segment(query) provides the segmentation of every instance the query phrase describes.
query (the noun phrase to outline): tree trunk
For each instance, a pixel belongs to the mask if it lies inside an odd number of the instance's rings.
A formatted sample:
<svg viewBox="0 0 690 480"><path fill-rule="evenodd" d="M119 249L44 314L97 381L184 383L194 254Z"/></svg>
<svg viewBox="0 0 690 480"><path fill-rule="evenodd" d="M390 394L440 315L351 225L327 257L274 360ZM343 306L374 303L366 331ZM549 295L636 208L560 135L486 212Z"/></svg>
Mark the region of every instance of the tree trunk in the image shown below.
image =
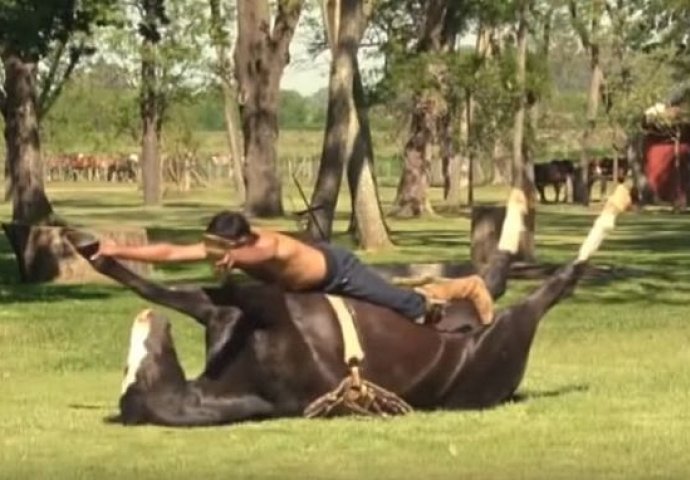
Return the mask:
<svg viewBox="0 0 690 480"><path fill-rule="evenodd" d="M513 185L522 189L530 199L533 189L533 184L531 168L525 155L525 127L526 105L526 68L527 46L527 0L522 0L517 37L516 81L518 94L517 98L518 104L515 115L513 134L513 164L512 181Z"/></svg>
<svg viewBox="0 0 690 480"><path fill-rule="evenodd" d="M492 163L493 167L492 176L492 185L504 185L509 182L510 169L508 167L509 162L507 150L504 145L504 144L500 138L495 138L492 151Z"/></svg>
<svg viewBox="0 0 690 480"><path fill-rule="evenodd" d="M414 109L412 115L410 129L410 135L404 149L403 171L397 189L396 197L391 215L404 217L417 216L427 213L433 213L427 195L429 184L429 162L428 153L433 134L433 126L436 120L432 112L433 102L426 98L426 94L423 92L416 95Z"/></svg>
<svg viewBox="0 0 690 480"><path fill-rule="evenodd" d="M144 205L158 205L161 201L161 166L159 152L159 136L161 125L160 114L161 110L158 80L156 70L158 59L157 43L158 39L154 33L143 37L141 68L141 81L140 110L142 121L142 152L141 159ZM150 26L157 24L157 3L153 1L146 1L144 15L146 24Z"/></svg>
<svg viewBox="0 0 690 480"><path fill-rule="evenodd" d="M459 152L454 152L449 156L444 158L444 196L446 205L451 206L460 206L461 202L462 169L463 159Z"/></svg>
<svg viewBox="0 0 690 480"><path fill-rule="evenodd" d="M445 142L439 138L435 143L431 145L430 166L430 186L434 188L444 187L446 180L444 173L444 166L446 162L443 151L446 147L442 144ZM439 127L439 136L444 135L444 133ZM443 123L442 119L439 123Z"/></svg>
<svg viewBox="0 0 690 480"><path fill-rule="evenodd" d="M476 105L472 97L468 92L465 99L465 107L462 115L464 127L461 131L464 138L464 142L466 146L467 176L467 203L469 207L474 207L474 191L476 167L475 160L476 152L475 145L476 133L474 123L474 116Z"/></svg>
<svg viewBox="0 0 690 480"><path fill-rule="evenodd" d="M573 25L583 46L590 53L590 81L587 104L586 121L581 140L580 169L580 174L574 186L574 200L587 206L590 200L589 183L589 152L591 137L596 126L596 120L598 109L599 96L603 79L603 74L600 64L600 50L597 38L603 9L607 7L606 2L592 2L588 27L581 16L578 4L575 0L569 0L568 5Z"/></svg>
<svg viewBox="0 0 690 480"><path fill-rule="evenodd" d="M461 114L459 120L460 128L456 127L457 122L454 122L454 117L449 109L439 122L440 150L440 154L442 166L442 175L443 195L446 205L451 206L457 206L460 204L461 184L461 171L460 173L461 161L457 137L462 135L465 120L465 116ZM464 112L464 107L460 109Z"/></svg>
<svg viewBox="0 0 690 480"><path fill-rule="evenodd" d="M42 162L40 146L39 114L36 100L37 63L23 61L20 57L7 52L3 57L3 64L5 77L4 90L6 96L3 100L2 110L5 124L4 133L6 149L6 171L9 175L8 193L13 205L12 218L14 222L30 224L50 223L53 219L53 209L44 191Z"/></svg>
<svg viewBox="0 0 690 480"><path fill-rule="evenodd" d="M448 75L443 62L430 60L427 65L425 74L437 87L423 87L415 92L409 136L404 149L402 172L391 214L398 216L419 216L425 213L434 213L427 195L430 179L430 153L439 119L446 114L447 84ZM430 0L423 3L425 9L423 27L417 47L417 53L431 58L435 55L452 49L456 33L454 18L458 2L449 2L445 0Z"/></svg>
<svg viewBox="0 0 690 480"><path fill-rule="evenodd" d="M534 186L533 169L531 165L531 159L525 155L525 125L526 103L526 76L527 42L528 29L527 24L527 14L529 10L529 0L521 0L517 38L516 80L518 95L518 107L516 111L513 136L513 162L512 185L523 190L527 199L529 208L529 214L533 216L534 194ZM525 233L525 258L534 259L534 225L532 224L532 229L528 229Z"/></svg>
<svg viewBox="0 0 690 480"><path fill-rule="evenodd" d="M542 28L542 36L540 50L541 59L548 65L551 42L551 35L552 25L555 7L550 5L544 17L544 22ZM530 122L530 127L532 131L533 138L536 138L536 133L539 125L541 114L541 99L535 95L534 99L530 106L529 113Z"/></svg>
<svg viewBox="0 0 690 480"><path fill-rule="evenodd" d="M238 32L235 53L235 72L240 90L240 109L246 167L246 192L245 213L250 216L263 217L281 216L284 212L282 203L281 184L277 169L277 155L279 88L283 71L289 60L289 47L303 4L303 0L279 0L278 11L271 31L271 15L268 0L237 0Z"/></svg>
<svg viewBox="0 0 690 480"><path fill-rule="evenodd" d="M592 44L590 48L590 63L591 73L587 104L586 123L582 136L581 143L580 168L580 179L577 186L577 200L584 205L588 205L590 200L588 184L589 180L588 176L589 153L592 136L596 127L599 99L599 95L603 78L603 72L600 65L599 48L597 44Z"/></svg>
<svg viewBox="0 0 690 480"><path fill-rule="evenodd" d="M375 250L385 248L392 245L382 209L374 171L374 160L373 145L364 90L358 64L355 57L354 68L354 100L359 128L352 157L348 165L348 179L352 200L352 209L354 216L356 238L359 246L366 250Z"/></svg>
<svg viewBox="0 0 690 480"><path fill-rule="evenodd" d="M307 226L310 237L318 239L323 235L325 241L331 238L333 221L342 179L344 166L352 155L357 125L353 96L354 64L360 39L355 9L357 3L350 0L326 1L324 16L331 49L332 58L330 71L326 129L317 178L311 201L311 206L319 209L314 211Z"/></svg>
<svg viewBox="0 0 690 480"><path fill-rule="evenodd" d="M231 156L231 170L237 198L242 206L246 198L246 193L242 152L237 127L238 116L237 105L235 98L236 93L228 84L223 83L221 89L224 105L224 113L225 129Z"/></svg>
<svg viewBox="0 0 690 480"><path fill-rule="evenodd" d="M219 0L210 0L211 20L211 38L216 50L217 61L219 68L219 80L224 106L224 119L226 136L231 155L231 170L237 197L243 205L246 196L245 181L242 162L242 153L237 126L238 120L238 111L236 99L236 92L232 85L230 61L227 52L227 35L223 28L223 22Z"/></svg>

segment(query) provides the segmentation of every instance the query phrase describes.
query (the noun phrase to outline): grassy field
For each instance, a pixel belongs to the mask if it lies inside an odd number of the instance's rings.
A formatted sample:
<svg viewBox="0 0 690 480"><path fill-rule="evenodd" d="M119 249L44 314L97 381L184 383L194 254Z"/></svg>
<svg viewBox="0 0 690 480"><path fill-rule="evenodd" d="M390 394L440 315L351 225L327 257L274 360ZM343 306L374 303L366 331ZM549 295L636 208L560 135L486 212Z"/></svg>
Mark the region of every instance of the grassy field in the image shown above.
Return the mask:
<svg viewBox="0 0 690 480"><path fill-rule="evenodd" d="M284 420L217 428L182 430L154 427L124 428L104 420L115 412L131 320L146 303L122 288L108 285L64 286L28 286L16 284L15 266L3 237L0 246L0 479L180 478L411 479L685 479L690 477L690 414L687 409L690 389L690 328L687 303L690 295L690 217L654 211L623 216L616 231L593 261L627 268L613 279L583 282L575 293L548 314L536 337L519 400L487 411L420 413L393 420ZM152 239L193 240L213 211L229 203L225 189L167 195L163 208L142 209L134 187L52 185L49 192L60 214L81 225L136 224L149 226ZM467 211L432 219L390 222L399 249L363 257L372 262L468 259L469 245ZM573 206L550 206L539 208L537 244L540 261L565 261L573 255L596 213L596 204L591 210ZM189 320L171 312L177 346L188 375L197 375L202 365L202 332ZM157 268L157 279L213 282L209 266ZM535 286L529 282L513 282L503 304L508 304ZM483 189L478 192L480 202L503 198L503 189ZM293 220L263 223L293 229ZM0 217L7 220L9 208L1 204ZM343 212L337 226L342 230L346 217Z"/></svg>

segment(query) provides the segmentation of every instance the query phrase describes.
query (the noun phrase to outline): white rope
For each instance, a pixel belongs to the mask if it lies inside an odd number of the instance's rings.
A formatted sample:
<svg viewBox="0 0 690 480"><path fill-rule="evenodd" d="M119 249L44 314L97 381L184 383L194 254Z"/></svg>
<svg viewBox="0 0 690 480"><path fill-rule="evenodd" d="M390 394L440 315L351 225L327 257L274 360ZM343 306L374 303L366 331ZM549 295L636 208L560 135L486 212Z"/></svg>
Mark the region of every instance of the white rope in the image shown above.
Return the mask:
<svg viewBox="0 0 690 480"><path fill-rule="evenodd" d="M344 345L344 361L349 366L354 359L359 363L364 359L364 354L353 320L352 315L348 309L343 298L338 296L330 295L325 295L336 314L342 333Z"/></svg>

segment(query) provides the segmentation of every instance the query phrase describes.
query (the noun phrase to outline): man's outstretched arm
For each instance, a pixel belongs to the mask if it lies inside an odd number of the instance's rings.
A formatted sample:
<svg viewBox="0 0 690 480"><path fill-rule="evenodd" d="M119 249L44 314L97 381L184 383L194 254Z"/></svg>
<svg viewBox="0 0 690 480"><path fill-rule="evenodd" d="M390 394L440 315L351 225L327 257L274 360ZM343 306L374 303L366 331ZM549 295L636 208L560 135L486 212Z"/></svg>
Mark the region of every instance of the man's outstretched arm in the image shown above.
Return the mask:
<svg viewBox="0 0 690 480"><path fill-rule="evenodd" d="M124 246L106 242L101 242L99 250L92 258L93 260L99 256L108 256L124 260L131 260L152 263L196 261L204 260L206 257L206 250L203 243L199 243L187 245L179 245L168 243L156 243L148 245L138 246Z"/></svg>

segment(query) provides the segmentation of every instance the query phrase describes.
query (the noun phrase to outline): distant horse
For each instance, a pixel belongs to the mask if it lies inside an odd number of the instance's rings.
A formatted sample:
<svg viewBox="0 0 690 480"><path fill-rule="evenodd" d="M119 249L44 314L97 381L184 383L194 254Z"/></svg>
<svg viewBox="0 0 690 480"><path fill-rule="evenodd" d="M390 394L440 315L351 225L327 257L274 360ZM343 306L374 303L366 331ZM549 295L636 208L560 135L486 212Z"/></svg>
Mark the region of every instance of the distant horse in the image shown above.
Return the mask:
<svg viewBox="0 0 690 480"><path fill-rule="evenodd" d="M572 184L573 176L575 172L574 162L570 160L552 160L548 163L534 164L534 171L535 186L539 193L541 203L547 203L545 192L545 188L549 185L553 186L555 193L555 203L559 203L560 193L562 188L567 187L568 183ZM564 193L563 202L567 202L567 189Z"/></svg>

